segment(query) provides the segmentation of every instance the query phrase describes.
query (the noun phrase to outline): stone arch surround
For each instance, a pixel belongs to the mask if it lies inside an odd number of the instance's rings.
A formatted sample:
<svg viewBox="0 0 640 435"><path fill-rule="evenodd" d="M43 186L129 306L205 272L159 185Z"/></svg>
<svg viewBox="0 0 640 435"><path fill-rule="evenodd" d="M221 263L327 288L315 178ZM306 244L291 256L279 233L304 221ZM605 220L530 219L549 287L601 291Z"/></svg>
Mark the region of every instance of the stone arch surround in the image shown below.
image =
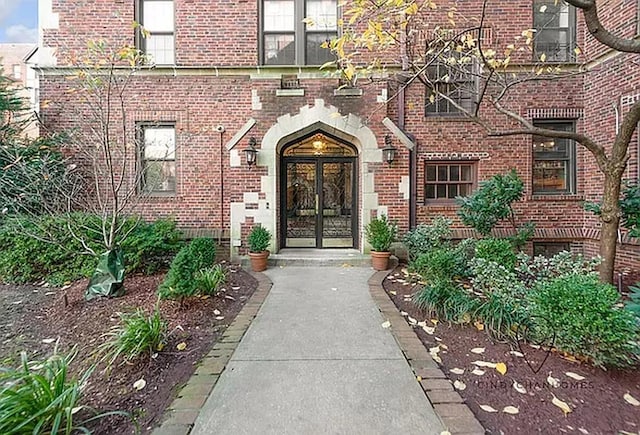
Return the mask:
<svg viewBox="0 0 640 435"><path fill-rule="evenodd" d="M353 114L341 115L335 106L326 106L324 100L316 98L314 106L304 105L296 115L288 114L281 116L262 138L256 165L268 168L268 174L261 177L259 192L245 192L243 202L231 203L231 259L239 258L239 247L243 244L241 228L247 217L252 217L255 223L260 223L274 235L269 249L273 252L277 252L279 248L276 235L278 226L277 189L280 154L281 148L313 131L320 131L334 136L354 145L358 149L359 159L359 209L360 223L359 227L361 251L363 247L363 227L370 221L371 211L386 213L386 207L380 206L375 188L374 173L369 171L369 163L382 163L382 154L373 131L357 116Z"/></svg>

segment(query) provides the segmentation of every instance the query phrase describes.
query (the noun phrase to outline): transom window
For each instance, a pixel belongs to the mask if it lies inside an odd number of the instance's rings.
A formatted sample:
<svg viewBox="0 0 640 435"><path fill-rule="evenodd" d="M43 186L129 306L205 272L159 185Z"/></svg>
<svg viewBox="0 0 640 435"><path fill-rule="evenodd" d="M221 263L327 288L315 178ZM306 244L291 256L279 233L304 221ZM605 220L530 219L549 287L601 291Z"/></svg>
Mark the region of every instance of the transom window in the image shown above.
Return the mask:
<svg viewBox="0 0 640 435"><path fill-rule="evenodd" d="M332 59L330 50L321 46L326 42L337 36L337 0L262 0L262 63L268 65L321 65Z"/></svg>
<svg viewBox="0 0 640 435"><path fill-rule="evenodd" d="M548 138L540 136L533 136L533 194L568 194L575 193L575 174L576 170L575 151L575 144L573 140L568 139ZM535 127L564 131L575 131L574 122L543 121L534 122Z"/></svg>
<svg viewBox="0 0 640 435"><path fill-rule="evenodd" d="M326 157L352 157L357 155L353 148L337 142L322 134L318 133L304 140L299 143L289 147L284 151L284 156L303 156Z"/></svg>
<svg viewBox="0 0 640 435"><path fill-rule="evenodd" d="M139 20L144 30L144 35L140 39L140 48L147 56L150 63L160 65L171 65L175 64L175 33L174 10L174 2L171 0L141 0L139 8Z"/></svg>
<svg viewBox="0 0 640 435"><path fill-rule="evenodd" d="M459 196L466 196L470 195L475 184L476 178L475 162L429 162L425 162L425 201L442 200L452 200Z"/></svg>
<svg viewBox="0 0 640 435"><path fill-rule="evenodd" d="M166 124L164 125L149 125L139 124L140 162L140 190L145 193L172 193L176 191L176 147L175 126Z"/></svg>
<svg viewBox="0 0 640 435"><path fill-rule="evenodd" d="M534 21L533 25L536 32L534 36L534 60L538 60L544 53L547 62L571 62L575 60L576 18L575 9L562 0L534 0Z"/></svg>
<svg viewBox="0 0 640 435"><path fill-rule="evenodd" d="M436 115L453 115L462 113L463 111L473 112L475 107L476 81L473 71L473 64L469 58L467 63L458 59L455 64L451 65L439 60L432 65L428 67L427 72L430 83L426 87L426 96L425 113L427 116Z"/></svg>

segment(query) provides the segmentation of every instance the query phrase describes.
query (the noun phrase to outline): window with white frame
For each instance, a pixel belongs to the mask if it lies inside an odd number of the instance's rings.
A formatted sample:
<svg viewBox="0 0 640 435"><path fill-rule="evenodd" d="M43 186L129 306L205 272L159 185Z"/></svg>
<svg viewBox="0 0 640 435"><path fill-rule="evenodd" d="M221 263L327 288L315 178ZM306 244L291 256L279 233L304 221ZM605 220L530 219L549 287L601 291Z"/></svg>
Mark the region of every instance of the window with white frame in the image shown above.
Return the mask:
<svg viewBox="0 0 640 435"><path fill-rule="evenodd" d="M534 21L533 25L535 32L533 43L535 60L540 59L544 53L545 62L572 62L575 60L576 36L576 13L575 9L562 0L534 0Z"/></svg>
<svg viewBox="0 0 640 435"><path fill-rule="evenodd" d="M140 0L139 7L139 20L143 30L139 48L147 55L149 62L158 65L171 65L175 64L175 25L174 2L171 0Z"/></svg>
<svg viewBox="0 0 640 435"><path fill-rule="evenodd" d="M261 62L266 65L321 65L332 59L331 51L323 45L337 36L337 0L262 0L261 5L262 18L261 37Z"/></svg>
<svg viewBox="0 0 640 435"><path fill-rule="evenodd" d="M13 65L13 75L14 79L19 80L22 78L22 66L18 64L17 65Z"/></svg>
<svg viewBox="0 0 640 435"><path fill-rule="evenodd" d="M139 146L140 191L144 193L174 193L176 190L176 141L175 126L172 124L140 124L138 127L140 148Z"/></svg>

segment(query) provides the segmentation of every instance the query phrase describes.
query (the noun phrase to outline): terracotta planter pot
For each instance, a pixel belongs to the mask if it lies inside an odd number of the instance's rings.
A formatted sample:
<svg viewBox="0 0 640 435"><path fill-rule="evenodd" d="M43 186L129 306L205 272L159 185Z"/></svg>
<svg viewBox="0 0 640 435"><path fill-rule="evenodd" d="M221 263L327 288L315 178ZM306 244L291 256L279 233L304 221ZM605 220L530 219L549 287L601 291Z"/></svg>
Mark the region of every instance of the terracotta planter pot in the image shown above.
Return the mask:
<svg viewBox="0 0 640 435"><path fill-rule="evenodd" d="M387 270L388 266L389 258L391 254L390 252L383 252L371 251L371 255L372 263L373 268L378 271Z"/></svg>
<svg viewBox="0 0 640 435"><path fill-rule="evenodd" d="M267 260L270 253L267 249L267 251L258 252L258 253L249 252L248 256L249 255L251 263L252 270L255 272L259 272L263 271L267 269Z"/></svg>

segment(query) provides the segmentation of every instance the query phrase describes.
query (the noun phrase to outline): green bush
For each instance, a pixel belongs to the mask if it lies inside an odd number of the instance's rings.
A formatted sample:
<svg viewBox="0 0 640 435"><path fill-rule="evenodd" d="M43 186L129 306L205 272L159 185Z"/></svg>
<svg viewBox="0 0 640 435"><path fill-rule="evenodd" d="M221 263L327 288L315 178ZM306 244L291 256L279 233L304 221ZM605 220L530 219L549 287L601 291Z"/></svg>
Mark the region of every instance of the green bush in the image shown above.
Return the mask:
<svg viewBox="0 0 640 435"><path fill-rule="evenodd" d="M393 222L389 221L386 215L382 215L378 218L373 218L365 228L365 234L367 241L372 247L373 251L380 252L385 252L389 251L391 244L396 240L398 229L397 225Z"/></svg>
<svg viewBox="0 0 640 435"><path fill-rule="evenodd" d="M511 244L508 240L496 238L487 238L485 239L478 240L475 246L475 257L493 261L503 266L508 270L514 270L517 258Z"/></svg>
<svg viewBox="0 0 640 435"><path fill-rule="evenodd" d="M99 347L98 352L103 354L102 360L106 360L109 368L116 360L121 359L121 365L131 361L145 353L151 354L161 350L165 343L168 325L161 315L157 304L153 312L149 317L140 307L134 313L118 313L120 320L119 324L112 327L110 331L106 334L107 340Z"/></svg>
<svg viewBox="0 0 640 435"><path fill-rule="evenodd" d="M431 315L435 315L444 320L460 323L465 323L471 321L470 313L476 310L478 304L474 298L459 285L453 282L444 280L438 280L426 284L414 297L414 302L417 307L425 311Z"/></svg>
<svg viewBox="0 0 640 435"><path fill-rule="evenodd" d="M555 346L561 351L587 358L597 366L606 366L619 367L632 365L638 361L638 342L640 335L637 322L632 313L620 307L620 297L617 289L609 284L602 284L595 276L567 275L548 281L543 281L532 295L532 312L535 330L541 337L548 337L555 334Z"/></svg>
<svg viewBox="0 0 640 435"><path fill-rule="evenodd" d="M409 265L409 270L414 273L417 273L424 278L427 282L453 280L453 278L461 276L465 273L464 269L466 265L466 261L455 249L449 248L439 248L420 255L413 261Z"/></svg>
<svg viewBox="0 0 640 435"><path fill-rule="evenodd" d="M206 295L215 295L219 290L222 284L226 281L227 275L225 268L222 265L218 264L214 266L200 270L196 276L197 286L202 293Z"/></svg>
<svg viewBox="0 0 640 435"><path fill-rule="evenodd" d="M402 240L408 251L410 261L417 258L422 254L426 254L433 249L449 246L451 237L452 237L451 220L440 216L434 218L431 224L420 224L414 229L406 233Z"/></svg>
<svg viewBox="0 0 640 435"><path fill-rule="evenodd" d="M0 244L3 248L0 252L0 281L17 283L32 282L43 280L55 285L90 276L96 267L97 258L87 252L81 240L99 255L104 249L102 241L101 220L98 216L84 213L74 213L70 215L12 218L0 225ZM150 223L143 222L136 218L129 218L123 224L124 231L130 233L121 245L124 252L125 262L128 272L139 272L152 273L159 267L167 263L167 257L178 251L180 244L180 234L172 220L163 219Z"/></svg>
<svg viewBox="0 0 640 435"><path fill-rule="evenodd" d="M0 434L70 434L79 432L90 433L83 425L87 423L74 421L74 417L79 409L83 408L80 404L83 389L92 370L84 373L80 379L70 378L69 367L77 352L73 350L65 356L55 353L45 361L28 362L26 352L21 352L21 365L18 369L0 367ZM115 414L126 415L122 412L112 412L94 417L89 420Z"/></svg>
<svg viewBox="0 0 640 435"><path fill-rule="evenodd" d="M271 238L271 233L265 228L259 224L253 227L248 237L247 243L249 247L250 252L255 253L266 251L268 249Z"/></svg>
<svg viewBox="0 0 640 435"><path fill-rule="evenodd" d="M638 321L640 321L640 283L636 283L635 286L629 286L630 293L629 298L630 300L625 303L625 309L631 312L637 317Z"/></svg>
<svg viewBox="0 0 640 435"><path fill-rule="evenodd" d="M528 285L532 286L537 283L568 275L586 275L594 277L598 276L597 267L602 260L598 257L587 260L581 255L563 251L550 258L539 256L532 258L522 252L517 254L517 261L516 270L521 279Z"/></svg>
<svg viewBox="0 0 640 435"><path fill-rule="evenodd" d="M212 266L215 260L216 249L214 239L206 238L195 239L188 245L182 248L175 257L163 282L159 287L158 291L161 299L177 299L182 300L187 297L195 296L199 294L198 282L196 276L201 270Z"/></svg>

